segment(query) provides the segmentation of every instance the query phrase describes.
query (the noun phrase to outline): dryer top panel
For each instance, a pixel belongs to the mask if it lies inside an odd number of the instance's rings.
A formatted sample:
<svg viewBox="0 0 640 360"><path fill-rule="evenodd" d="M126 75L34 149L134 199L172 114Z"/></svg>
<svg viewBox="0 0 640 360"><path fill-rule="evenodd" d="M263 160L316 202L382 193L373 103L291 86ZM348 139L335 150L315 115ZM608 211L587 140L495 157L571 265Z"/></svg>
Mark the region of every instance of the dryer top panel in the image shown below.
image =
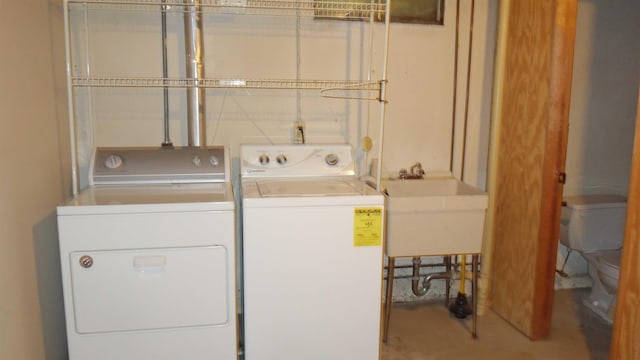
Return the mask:
<svg viewBox="0 0 640 360"><path fill-rule="evenodd" d="M90 176L90 183L94 185L117 184L153 184L219 182L228 181L228 165L224 147L209 147L205 148L179 147L169 149L146 147L130 147L128 148L97 148L91 163Z"/></svg>

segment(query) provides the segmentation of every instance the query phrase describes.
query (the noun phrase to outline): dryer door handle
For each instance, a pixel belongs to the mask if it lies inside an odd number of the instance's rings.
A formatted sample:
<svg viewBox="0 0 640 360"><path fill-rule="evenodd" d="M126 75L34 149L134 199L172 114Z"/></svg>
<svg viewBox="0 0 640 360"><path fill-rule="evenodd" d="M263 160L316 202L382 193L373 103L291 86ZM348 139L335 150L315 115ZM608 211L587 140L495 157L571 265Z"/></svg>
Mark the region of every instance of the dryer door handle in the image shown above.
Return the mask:
<svg viewBox="0 0 640 360"><path fill-rule="evenodd" d="M158 272L163 272L165 269L167 261L166 256L158 255L153 256L138 256L134 257L133 264L135 271L143 273Z"/></svg>

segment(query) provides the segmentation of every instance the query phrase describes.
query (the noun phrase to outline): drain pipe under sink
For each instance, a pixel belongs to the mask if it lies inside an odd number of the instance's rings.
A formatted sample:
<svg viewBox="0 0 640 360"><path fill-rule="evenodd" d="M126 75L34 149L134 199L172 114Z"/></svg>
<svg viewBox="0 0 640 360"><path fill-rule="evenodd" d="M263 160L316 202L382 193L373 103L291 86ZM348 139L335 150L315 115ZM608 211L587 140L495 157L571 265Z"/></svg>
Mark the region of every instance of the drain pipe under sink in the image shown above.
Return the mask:
<svg viewBox="0 0 640 360"><path fill-rule="evenodd" d="M413 266L412 287L412 291L414 295L419 296L424 296L429 290L431 285L431 281L436 279L440 279L451 280L452 276L450 272L436 272L425 275L424 279L420 287L420 279L421 257L414 257L412 260Z"/></svg>

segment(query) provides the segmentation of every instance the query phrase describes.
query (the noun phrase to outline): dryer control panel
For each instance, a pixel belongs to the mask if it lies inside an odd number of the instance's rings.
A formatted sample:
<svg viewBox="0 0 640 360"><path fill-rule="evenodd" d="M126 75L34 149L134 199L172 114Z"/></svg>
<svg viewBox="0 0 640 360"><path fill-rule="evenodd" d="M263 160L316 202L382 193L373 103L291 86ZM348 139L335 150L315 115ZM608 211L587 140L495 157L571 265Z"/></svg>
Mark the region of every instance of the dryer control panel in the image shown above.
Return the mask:
<svg viewBox="0 0 640 360"><path fill-rule="evenodd" d="M222 182L228 179L228 166L224 147L194 148L190 147L166 149L160 148L97 148L91 163L90 178L90 183L95 185L116 184L152 184L175 183Z"/></svg>
<svg viewBox="0 0 640 360"><path fill-rule="evenodd" d="M346 144L326 145L304 144L306 145L242 145L240 149L241 155L241 177L302 177L325 176L352 176L356 173L353 159L351 146Z"/></svg>

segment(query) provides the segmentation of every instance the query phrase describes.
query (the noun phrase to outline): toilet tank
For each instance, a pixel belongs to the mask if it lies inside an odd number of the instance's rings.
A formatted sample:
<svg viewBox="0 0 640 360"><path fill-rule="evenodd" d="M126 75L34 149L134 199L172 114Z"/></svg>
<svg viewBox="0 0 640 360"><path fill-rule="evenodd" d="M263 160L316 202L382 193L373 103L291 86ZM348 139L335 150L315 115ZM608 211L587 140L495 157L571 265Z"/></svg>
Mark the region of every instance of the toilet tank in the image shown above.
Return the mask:
<svg viewBox="0 0 640 360"><path fill-rule="evenodd" d="M584 252L590 252L600 250L610 250L617 249L622 246L626 216L626 198L619 195L585 195L566 197L562 209L561 220L560 243L572 249Z"/></svg>

